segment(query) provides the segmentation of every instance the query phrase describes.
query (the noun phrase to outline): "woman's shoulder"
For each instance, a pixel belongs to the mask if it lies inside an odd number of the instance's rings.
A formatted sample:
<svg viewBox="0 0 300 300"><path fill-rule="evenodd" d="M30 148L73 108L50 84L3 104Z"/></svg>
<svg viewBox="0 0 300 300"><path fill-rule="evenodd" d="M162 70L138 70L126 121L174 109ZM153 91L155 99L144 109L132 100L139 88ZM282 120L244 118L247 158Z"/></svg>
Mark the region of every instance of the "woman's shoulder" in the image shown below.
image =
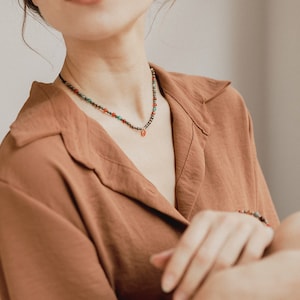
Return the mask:
<svg viewBox="0 0 300 300"><path fill-rule="evenodd" d="M228 126L234 122L235 126L242 123L248 126L249 112L244 99L236 88L233 87L230 81L226 80L220 80L204 76L174 72L169 72L159 67L154 67L157 71L160 85L163 92L171 102L175 100L194 121L196 123L203 123L205 119L210 124L222 122L223 126Z"/></svg>
<svg viewBox="0 0 300 300"><path fill-rule="evenodd" d="M37 189L42 189L47 190L51 185L51 181L57 180L59 176L57 172L60 161L65 161L67 155L64 154L62 144L59 136L53 136L36 140L24 145L18 145L14 137L10 131L4 139L0 147L0 181L8 185L13 189L18 189L30 193Z"/></svg>
<svg viewBox="0 0 300 300"><path fill-rule="evenodd" d="M58 98L60 92L53 88L51 84L34 83L31 90L30 96L19 113L16 119L10 127L10 130L0 145L0 180L16 188L32 191L35 189L48 188L52 183L60 181L59 176L59 169L68 166L72 164L72 159L65 145L62 134L65 129L59 121L59 115L63 120L68 114L68 106L65 111L60 111L60 107L52 103L55 102L64 104Z"/></svg>
<svg viewBox="0 0 300 300"><path fill-rule="evenodd" d="M155 70L157 71L159 82L164 93L173 97L182 103L186 102L189 105L194 105L199 106L199 104L208 104L208 106L214 105L218 103L220 105L228 105L232 107L241 105L244 106L244 100L240 93L232 85L230 80L222 80L200 75L191 74L167 71L161 67L155 66Z"/></svg>

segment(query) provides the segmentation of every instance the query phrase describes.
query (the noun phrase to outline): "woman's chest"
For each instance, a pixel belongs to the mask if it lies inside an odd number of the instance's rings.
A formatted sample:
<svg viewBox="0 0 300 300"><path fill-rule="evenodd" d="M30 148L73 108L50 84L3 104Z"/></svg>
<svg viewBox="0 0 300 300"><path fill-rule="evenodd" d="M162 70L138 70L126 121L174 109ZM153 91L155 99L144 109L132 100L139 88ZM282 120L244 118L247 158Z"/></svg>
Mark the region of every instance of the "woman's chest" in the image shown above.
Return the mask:
<svg viewBox="0 0 300 300"><path fill-rule="evenodd" d="M167 103L163 102L157 115L149 127L147 128L146 135L143 137L139 131L133 130L121 124L123 126L106 126L106 130L125 155L123 160L126 161L126 157L130 160L141 174L156 187L159 192L174 206L175 204L175 161L171 116Z"/></svg>

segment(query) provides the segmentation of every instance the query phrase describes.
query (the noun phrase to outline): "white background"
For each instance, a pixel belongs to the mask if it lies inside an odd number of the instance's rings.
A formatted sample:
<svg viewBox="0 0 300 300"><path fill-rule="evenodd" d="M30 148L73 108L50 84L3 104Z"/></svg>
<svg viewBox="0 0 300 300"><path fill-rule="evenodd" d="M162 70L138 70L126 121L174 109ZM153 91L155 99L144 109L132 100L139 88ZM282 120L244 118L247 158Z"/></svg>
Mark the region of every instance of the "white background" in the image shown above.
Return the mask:
<svg viewBox="0 0 300 300"><path fill-rule="evenodd" d="M161 13L146 40L149 60L171 70L208 76L220 79L229 79L242 94L252 114L259 157L276 206L281 218L300 209L300 99L298 89L300 85L300 0L177 0L176 4L167 14ZM0 25L1 48L0 65L1 69L0 78L1 97L0 102L0 140L2 139L27 97L32 81L52 81L56 76L64 57L64 46L57 33L29 18L26 33L26 40L41 56L35 53L26 46L21 38L22 12L15 0L1 0ZM149 15L149 23L154 13L154 9Z"/></svg>

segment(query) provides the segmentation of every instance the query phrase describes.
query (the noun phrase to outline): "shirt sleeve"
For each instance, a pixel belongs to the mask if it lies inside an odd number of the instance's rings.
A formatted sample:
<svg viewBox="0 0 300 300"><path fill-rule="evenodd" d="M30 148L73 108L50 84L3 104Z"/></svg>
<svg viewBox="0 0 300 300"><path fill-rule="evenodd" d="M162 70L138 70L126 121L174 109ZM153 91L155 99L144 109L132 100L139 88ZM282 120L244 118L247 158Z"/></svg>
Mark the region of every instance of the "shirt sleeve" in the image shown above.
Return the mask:
<svg viewBox="0 0 300 300"><path fill-rule="evenodd" d="M256 148L252 120L250 115L248 113L249 127L249 132L251 143L253 157L255 178L256 201L255 205L258 212L265 218L272 228L276 228L279 224L279 219L273 202L270 193L269 189L267 185L266 180L257 157L257 153Z"/></svg>
<svg viewBox="0 0 300 300"><path fill-rule="evenodd" d="M97 254L92 242L86 235L67 220L47 206L37 201L23 192L12 187L5 183L0 181L0 300L22 300L26 299L35 300L98 300L102 299L111 300L117 300L98 259Z"/></svg>

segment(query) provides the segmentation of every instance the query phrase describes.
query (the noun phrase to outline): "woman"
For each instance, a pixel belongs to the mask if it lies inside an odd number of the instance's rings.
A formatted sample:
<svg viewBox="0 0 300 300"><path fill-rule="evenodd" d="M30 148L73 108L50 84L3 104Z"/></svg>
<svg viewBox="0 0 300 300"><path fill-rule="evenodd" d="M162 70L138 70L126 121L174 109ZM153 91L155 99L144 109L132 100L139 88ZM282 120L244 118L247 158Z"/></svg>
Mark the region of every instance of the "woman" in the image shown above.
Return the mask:
<svg viewBox="0 0 300 300"><path fill-rule="evenodd" d="M201 77L170 73L148 62L144 47L144 19L152 0L24 0L25 7L34 11L63 35L67 51L66 58L60 74L53 84L34 83L28 99L0 147L0 281L1 299L41 299L45 300L90 299L236 299L247 298L281 299L286 296L297 298L294 276L298 273L294 259L299 259L299 244L294 238L298 233L298 215L293 216L280 225L256 158L251 119L240 95L226 82ZM279 274L284 260L284 276L278 286L280 293L255 289L263 283L278 284L268 275ZM234 287L237 278L243 283ZM250 290L244 282L250 282Z"/></svg>

